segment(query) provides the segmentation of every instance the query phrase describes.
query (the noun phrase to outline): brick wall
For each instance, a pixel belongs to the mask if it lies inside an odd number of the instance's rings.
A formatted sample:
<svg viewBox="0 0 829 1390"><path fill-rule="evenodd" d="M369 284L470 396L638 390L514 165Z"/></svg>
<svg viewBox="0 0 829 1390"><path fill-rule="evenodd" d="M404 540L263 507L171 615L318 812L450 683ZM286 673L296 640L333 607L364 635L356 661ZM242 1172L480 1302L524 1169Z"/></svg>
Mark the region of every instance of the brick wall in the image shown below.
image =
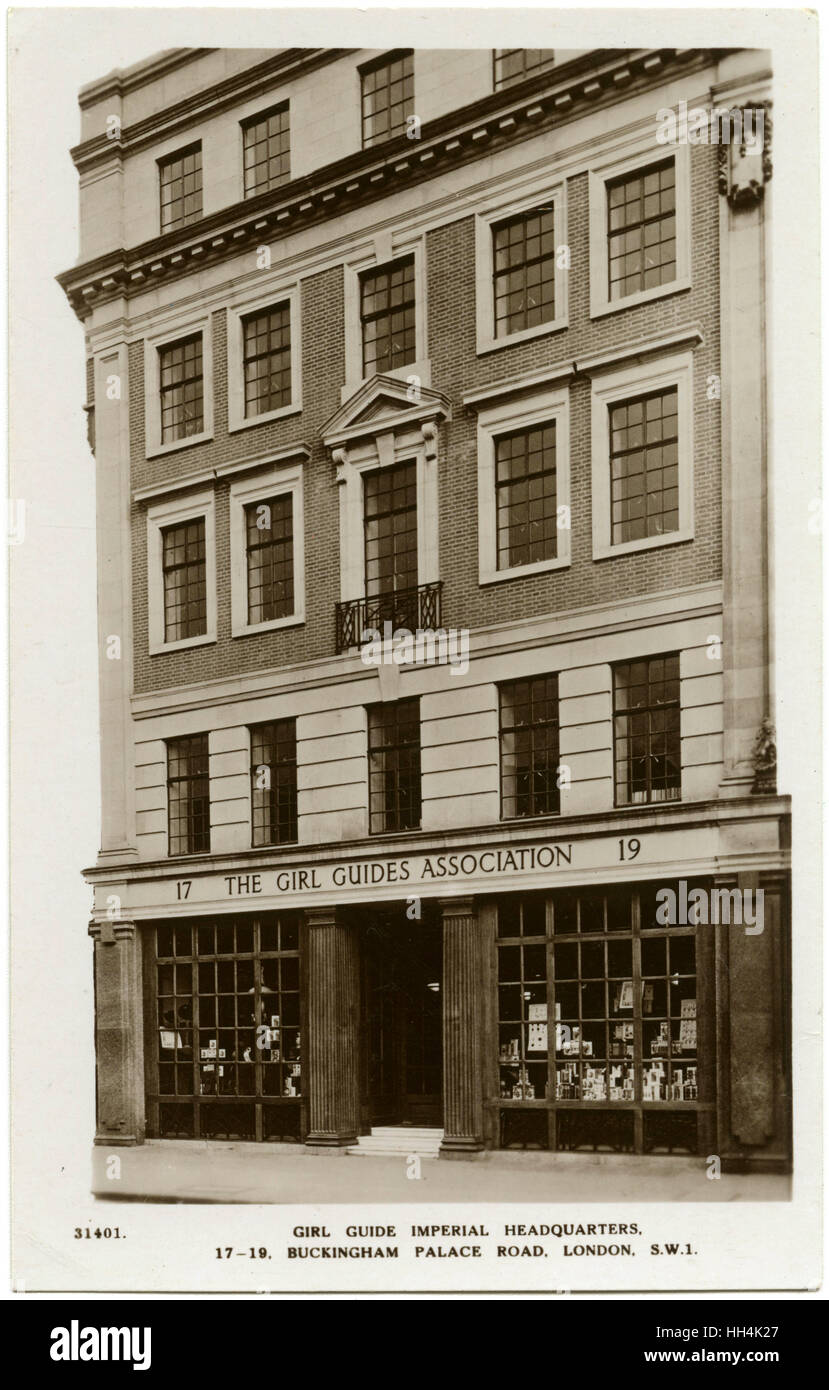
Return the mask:
<svg viewBox="0 0 829 1390"><path fill-rule="evenodd" d="M130 424L133 488L137 488L210 466L267 454L268 450L303 440L311 447L311 456L305 466L306 623L301 627L231 639L229 507L230 482L216 484L217 644L148 657L146 503L133 507L135 689L139 692L223 677L240 672L261 670L334 653L334 605L339 596L339 517L334 465L318 436L322 426L339 405L344 373L343 279L340 267L306 279L302 285L303 405L302 413L230 434L227 429L226 316L224 310L213 314L214 388L214 440L148 460L144 456L143 344L132 345L130 359L131 401Z"/></svg>
<svg viewBox="0 0 829 1390"><path fill-rule="evenodd" d="M431 232L427 239L428 329L433 386L452 398L455 418L442 431L440 466L440 570L444 585L444 624L472 628L719 578L721 571L720 436L719 402L706 399L706 377L719 371L718 214L716 148L692 147L692 288L591 322L589 314L587 175L568 182L568 237L571 250L568 329L476 357L474 219L468 218ZM569 569L483 586L478 585L476 417L459 403L464 392L549 363L568 361L692 321L702 323L706 341L694 354L695 541L593 562L591 555L590 383L578 382L570 387L572 559ZM306 623L298 628L231 639L230 630L228 482L216 485L218 643L153 657L147 656L146 507L134 507L135 686L138 693L334 655L334 605L340 596L338 499L333 463L319 441L319 429L338 406L344 381L343 272L336 268L307 279L302 284L303 410L300 415L227 434L226 312L213 314L214 392L213 441L149 460L144 457L143 345L133 345L130 356L132 481L134 489L212 465L267 454L269 449L303 440L312 450L305 468Z"/></svg>

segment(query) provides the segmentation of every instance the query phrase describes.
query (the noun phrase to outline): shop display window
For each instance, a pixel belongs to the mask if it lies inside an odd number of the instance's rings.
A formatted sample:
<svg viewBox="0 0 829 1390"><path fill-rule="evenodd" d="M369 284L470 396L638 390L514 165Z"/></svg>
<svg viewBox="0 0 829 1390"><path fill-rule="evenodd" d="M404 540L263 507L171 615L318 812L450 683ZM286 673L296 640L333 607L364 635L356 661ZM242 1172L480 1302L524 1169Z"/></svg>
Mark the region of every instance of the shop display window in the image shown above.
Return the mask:
<svg viewBox="0 0 829 1390"><path fill-rule="evenodd" d="M185 1137L255 1139L300 1138L299 1101L302 1094L300 956L299 914L274 914L260 918L217 919L154 926L147 936L146 962L148 1022L147 1077L150 1130L164 1137ZM276 1110L292 1106L294 1113L278 1117Z"/></svg>
<svg viewBox="0 0 829 1390"><path fill-rule="evenodd" d="M508 1107L532 1107L552 1112L550 1131L557 1148L628 1152L697 1152L707 1128L696 1121L713 1110L712 1058L701 1055L700 1035L713 1036L708 1023L710 983L700 965L700 929L693 924L665 925L657 913L657 884L501 896L495 903L495 968L497 999L497 1106L502 1111L499 1129L501 1147L533 1147L532 1141L519 1139L520 1124L503 1119Z"/></svg>

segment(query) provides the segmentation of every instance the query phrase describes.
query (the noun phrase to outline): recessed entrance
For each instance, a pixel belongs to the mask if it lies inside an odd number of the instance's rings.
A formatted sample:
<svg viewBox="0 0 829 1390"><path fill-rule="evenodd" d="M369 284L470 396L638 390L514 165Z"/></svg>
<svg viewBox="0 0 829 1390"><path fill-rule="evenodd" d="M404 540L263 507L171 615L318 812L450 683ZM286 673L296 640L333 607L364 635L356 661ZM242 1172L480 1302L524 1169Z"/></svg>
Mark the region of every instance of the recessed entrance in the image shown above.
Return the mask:
<svg viewBox="0 0 829 1390"><path fill-rule="evenodd" d="M362 924L363 1082L363 1131L385 1125L442 1126L442 924L424 902L422 921L408 921L404 909L368 913Z"/></svg>

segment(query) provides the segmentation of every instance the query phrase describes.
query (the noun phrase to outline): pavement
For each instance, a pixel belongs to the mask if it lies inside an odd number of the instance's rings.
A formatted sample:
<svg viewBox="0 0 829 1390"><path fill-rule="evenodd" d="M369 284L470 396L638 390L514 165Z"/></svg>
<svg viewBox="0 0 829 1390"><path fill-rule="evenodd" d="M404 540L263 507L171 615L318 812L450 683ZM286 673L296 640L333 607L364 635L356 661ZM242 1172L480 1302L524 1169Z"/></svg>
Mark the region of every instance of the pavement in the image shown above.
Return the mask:
<svg viewBox="0 0 829 1390"><path fill-rule="evenodd" d="M493 1152L462 1159L419 1159L419 1179L412 1176L415 1166L404 1156L361 1156L305 1150L295 1145L196 1141L151 1140L140 1146L92 1149L92 1192L100 1199L157 1203L231 1203L264 1204L487 1202L675 1202L789 1201L791 1179L785 1175L725 1174L713 1180L708 1177L709 1165L704 1158L603 1155L579 1153ZM114 1181L112 1157L120 1159L120 1176Z"/></svg>

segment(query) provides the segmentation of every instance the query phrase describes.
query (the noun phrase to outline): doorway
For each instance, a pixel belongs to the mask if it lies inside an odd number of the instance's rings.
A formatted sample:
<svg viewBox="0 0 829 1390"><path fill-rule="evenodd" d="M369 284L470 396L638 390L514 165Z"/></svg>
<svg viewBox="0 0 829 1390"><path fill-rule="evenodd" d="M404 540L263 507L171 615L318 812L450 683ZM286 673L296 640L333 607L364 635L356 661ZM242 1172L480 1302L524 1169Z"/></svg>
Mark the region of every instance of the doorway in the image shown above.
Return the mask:
<svg viewBox="0 0 829 1390"><path fill-rule="evenodd" d="M372 912L362 927L363 989L363 1118L366 1131L374 1126L407 1125L415 1127L441 1127L442 1121L442 925L437 914L428 913L424 902L421 922L406 920L404 910Z"/></svg>

